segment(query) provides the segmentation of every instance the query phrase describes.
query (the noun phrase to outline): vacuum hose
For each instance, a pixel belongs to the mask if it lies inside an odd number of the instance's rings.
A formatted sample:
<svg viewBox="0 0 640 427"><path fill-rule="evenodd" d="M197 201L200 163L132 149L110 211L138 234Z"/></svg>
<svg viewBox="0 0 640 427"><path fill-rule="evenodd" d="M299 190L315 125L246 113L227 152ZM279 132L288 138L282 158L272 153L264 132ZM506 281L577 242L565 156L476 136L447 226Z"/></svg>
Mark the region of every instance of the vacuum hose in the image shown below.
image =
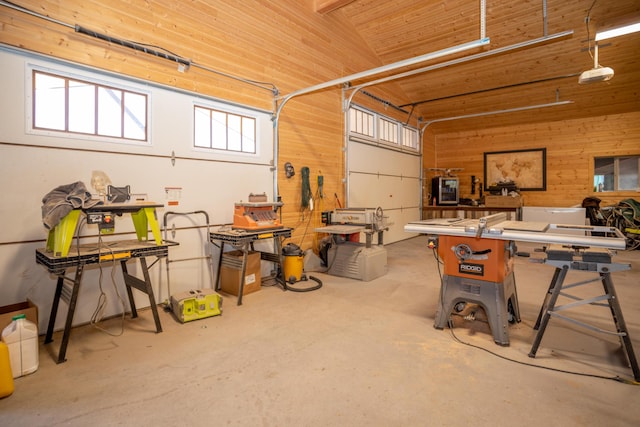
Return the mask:
<svg viewBox="0 0 640 427"><path fill-rule="evenodd" d="M309 276L308 280L309 279L318 283L314 286L303 288L292 287L290 283L289 285L285 280L283 284L284 288L284 289L296 292L306 292L313 291L319 289L323 286L323 284L321 280L313 276ZM306 281L307 277L303 274L301 281Z"/></svg>

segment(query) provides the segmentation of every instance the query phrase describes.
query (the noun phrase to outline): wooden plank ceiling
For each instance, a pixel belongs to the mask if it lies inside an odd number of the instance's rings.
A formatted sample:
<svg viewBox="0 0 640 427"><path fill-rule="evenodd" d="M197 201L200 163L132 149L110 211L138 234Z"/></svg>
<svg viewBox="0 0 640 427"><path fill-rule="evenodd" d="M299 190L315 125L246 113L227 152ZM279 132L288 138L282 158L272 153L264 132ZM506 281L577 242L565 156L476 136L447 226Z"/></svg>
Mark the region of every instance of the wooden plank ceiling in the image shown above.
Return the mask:
<svg viewBox="0 0 640 427"><path fill-rule="evenodd" d="M415 66L411 69L504 47L560 32L572 30L573 34L558 40L435 70L394 81L393 86L401 88L401 94L387 96L394 91L381 85L368 88L368 93L388 95L383 98L398 106L427 121L562 101L574 101L567 105L434 123L430 127L439 132L478 129L487 127L517 125L523 123L583 118L640 110L640 32L600 42L599 63L614 69L615 75L611 81L578 85L578 74L592 68L594 63L588 48L596 32L640 21L640 0L546 0L527 0L486 0L486 36L490 38L490 45ZM344 15L353 25L356 35L363 39L379 58L382 64L388 64L481 38L480 1L466 0L355 0L327 13Z"/></svg>

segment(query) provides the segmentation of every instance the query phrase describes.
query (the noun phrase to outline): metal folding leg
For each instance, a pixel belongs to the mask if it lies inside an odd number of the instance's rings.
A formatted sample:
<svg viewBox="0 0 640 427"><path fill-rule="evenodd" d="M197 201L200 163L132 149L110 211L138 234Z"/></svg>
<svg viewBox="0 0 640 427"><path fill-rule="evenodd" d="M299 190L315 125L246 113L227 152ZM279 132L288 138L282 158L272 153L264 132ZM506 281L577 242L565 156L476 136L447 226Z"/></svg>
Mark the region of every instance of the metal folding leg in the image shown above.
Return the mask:
<svg viewBox="0 0 640 427"><path fill-rule="evenodd" d="M537 319L535 324L533 328L534 330L538 330L545 310L549 303L549 299L550 299L553 292L554 287L558 280L558 276L562 270L562 269L557 268L554 270L554 274L550 283L550 285L546 295Z"/></svg>
<svg viewBox="0 0 640 427"><path fill-rule="evenodd" d="M138 278L129 274L127 268L127 260L121 260L121 266L129 300L131 308L132 318L137 318L137 311L132 291L132 287L148 295L149 300L155 323L157 333L162 332L162 329L155 299L146 261L144 257L139 258L142 269L144 280Z"/></svg>
<svg viewBox="0 0 640 427"><path fill-rule="evenodd" d="M619 337L634 377L636 381L640 381L640 369L633 348L611 276L611 271L618 269L626 269L625 267L617 264L589 263L574 263L570 261L564 262L556 261L550 263L557 266L547 294L534 329L538 330L528 357L534 358L538 349L551 316L557 317L561 319L600 333L612 334ZM588 304L596 304L602 300L606 300L616 327L616 332L605 330L568 317L559 313L564 310ZM587 299L581 299L567 295L577 301L560 306L556 305L558 298L564 289L590 283L600 279L606 294ZM600 277L593 280L564 285L565 278L569 270L574 268L583 271L598 273Z"/></svg>
<svg viewBox="0 0 640 427"><path fill-rule="evenodd" d="M613 319L617 329L617 335L619 336L630 366L634 375L635 381L640 381L640 370L623 316L619 302L610 273L601 274L603 286L606 293L611 296L609 299L609 305Z"/></svg>
<svg viewBox="0 0 640 427"><path fill-rule="evenodd" d="M224 257L224 249L225 243L223 240L220 245L220 250L217 268L214 281L214 288L217 292L221 289L220 274L223 264L228 267L241 271L237 299L237 305L242 305L243 294L244 292L247 258L250 248L253 249L252 243L248 242L243 243L240 248L243 254L240 261L237 259L231 259L227 257Z"/></svg>
<svg viewBox="0 0 640 427"><path fill-rule="evenodd" d="M66 351L69 340L75 310L84 266L83 264L79 264L76 269L75 276L73 280L66 277L64 270L58 274L57 284L44 343L47 344L53 342L53 332L60 299L62 298L68 303L68 308L63 335L56 363L61 363L66 361ZM70 285L65 283L65 280L71 281Z"/></svg>
<svg viewBox="0 0 640 427"><path fill-rule="evenodd" d="M562 284L566 276L569 269L567 265L562 268L556 269L546 297L534 328L538 330L528 357L535 357L537 351L545 331L559 295L562 288Z"/></svg>

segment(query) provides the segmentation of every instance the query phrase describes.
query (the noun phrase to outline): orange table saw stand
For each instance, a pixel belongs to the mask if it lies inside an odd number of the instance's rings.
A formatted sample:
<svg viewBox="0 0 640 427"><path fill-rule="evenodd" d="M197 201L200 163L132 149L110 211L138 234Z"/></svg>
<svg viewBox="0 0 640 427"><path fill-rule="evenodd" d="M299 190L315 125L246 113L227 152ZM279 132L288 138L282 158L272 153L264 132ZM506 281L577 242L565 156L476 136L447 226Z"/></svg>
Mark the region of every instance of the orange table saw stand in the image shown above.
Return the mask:
<svg viewBox="0 0 640 427"><path fill-rule="evenodd" d="M441 235L438 240L438 254L444 264L444 271L434 327L441 330L449 324L451 314L455 306L461 302L477 304L483 308L487 316L494 340L499 345L509 345L508 327L510 322L520 322L520 318L515 279L513 268L516 249L515 242L496 239Z"/></svg>

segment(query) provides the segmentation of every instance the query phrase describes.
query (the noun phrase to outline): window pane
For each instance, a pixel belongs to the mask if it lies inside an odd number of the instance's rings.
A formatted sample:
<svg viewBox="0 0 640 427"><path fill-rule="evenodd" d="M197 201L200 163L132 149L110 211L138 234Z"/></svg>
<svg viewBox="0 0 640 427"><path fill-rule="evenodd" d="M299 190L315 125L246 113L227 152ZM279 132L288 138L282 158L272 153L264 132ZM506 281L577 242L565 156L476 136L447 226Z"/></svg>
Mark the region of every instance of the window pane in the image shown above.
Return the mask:
<svg viewBox="0 0 640 427"><path fill-rule="evenodd" d="M75 132L95 134L95 85L89 84L84 82L69 80L69 131Z"/></svg>
<svg viewBox="0 0 640 427"><path fill-rule="evenodd" d="M409 148L417 149L418 147L418 132L413 129L407 128L403 128L402 145L406 147L411 147Z"/></svg>
<svg viewBox="0 0 640 427"><path fill-rule="evenodd" d="M356 112L357 110L353 108L350 108L349 111L349 123L350 129L348 129L352 132L356 130Z"/></svg>
<svg viewBox="0 0 640 427"><path fill-rule="evenodd" d="M239 116L229 114L227 117L228 121L227 125L228 131L228 149L235 151L241 151L242 149L241 142L242 144L241 133L241 117Z"/></svg>
<svg viewBox="0 0 640 427"><path fill-rule="evenodd" d="M398 129L397 124L385 119L381 118L379 120L379 129L380 133L379 138L382 140L395 143L397 142L397 131Z"/></svg>
<svg viewBox="0 0 640 427"><path fill-rule="evenodd" d="M229 151L235 151L249 153L256 153L257 149L256 132L256 119L222 111L218 111L203 107L194 107L195 113L194 131L195 137L195 145L199 147L203 147Z"/></svg>
<svg viewBox="0 0 640 427"><path fill-rule="evenodd" d="M360 133L364 133L364 127L362 123L362 118L364 117L362 113L362 111L356 110L355 109L356 115L356 116L352 126L352 130L355 132Z"/></svg>
<svg viewBox="0 0 640 427"><path fill-rule="evenodd" d="M594 190L598 192L605 191L614 191L614 158L596 158L594 166Z"/></svg>
<svg viewBox="0 0 640 427"><path fill-rule="evenodd" d="M617 159L619 160L618 168L619 172L618 181L618 190L636 190L638 187L638 161L639 157L622 157Z"/></svg>
<svg viewBox="0 0 640 427"><path fill-rule="evenodd" d="M227 116L225 113L214 111L212 111L211 116L212 137L211 146L213 148L227 150L227 129L226 120Z"/></svg>
<svg viewBox="0 0 640 427"><path fill-rule="evenodd" d="M242 152L254 153L256 152L255 131L255 119L246 117L242 119Z"/></svg>
<svg viewBox="0 0 640 427"><path fill-rule="evenodd" d="M417 130L408 126L397 120L386 117L380 114L372 113L356 108L350 108L348 119L349 132L352 134L359 134L364 135L380 142L395 144L410 148L416 151L420 151L419 134Z"/></svg>
<svg viewBox="0 0 640 427"><path fill-rule="evenodd" d="M204 109L196 107L195 109L194 128L194 143L196 147L202 147L211 148L211 125L210 114L209 110Z"/></svg>
<svg viewBox="0 0 640 427"><path fill-rule="evenodd" d="M98 87L98 135L121 137L122 135L122 91L104 87Z"/></svg>
<svg viewBox="0 0 640 427"><path fill-rule="evenodd" d="M65 130L65 79L39 73L34 73L35 82L34 97L34 127L58 130Z"/></svg>
<svg viewBox="0 0 640 427"><path fill-rule="evenodd" d="M356 133L372 137L374 136L374 118L373 114L368 113L358 109L351 108L349 112L349 120L350 132Z"/></svg>
<svg viewBox="0 0 640 427"><path fill-rule="evenodd" d="M126 138L142 140L146 140L146 96L128 92L124 92L124 137Z"/></svg>
<svg viewBox="0 0 640 427"><path fill-rule="evenodd" d="M103 86L62 76L55 76L33 70L33 129L42 128L82 134L98 135L147 141L147 120L148 100L146 95Z"/></svg>

